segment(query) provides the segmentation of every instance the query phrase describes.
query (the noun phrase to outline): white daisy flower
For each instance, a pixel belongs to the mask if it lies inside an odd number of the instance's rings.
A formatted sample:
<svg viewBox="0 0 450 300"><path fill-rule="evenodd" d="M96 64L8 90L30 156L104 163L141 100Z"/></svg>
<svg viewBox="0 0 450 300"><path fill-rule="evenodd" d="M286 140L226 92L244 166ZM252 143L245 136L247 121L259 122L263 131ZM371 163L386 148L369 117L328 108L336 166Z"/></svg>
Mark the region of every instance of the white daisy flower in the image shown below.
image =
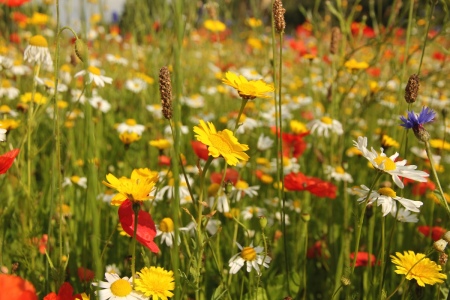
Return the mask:
<svg viewBox="0 0 450 300"><path fill-rule="evenodd" d="M352 177L349 173L346 173L344 169L340 166L334 167L330 166L326 166L325 171L331 178L339 182L341 181L351 183L353 182L353 178Z"/></svg>
<svg viewBox="0 0 450 300"><path fill-rule="evenodd" d="M18 116L19 115L17 111L13 110L7 105L1 105L0 108L0 116L3 115L8 115L14 118ZM0 122L1 124L1 120Z"/></svg>
<svg viewBox="0 0 450 300"><path fill-rule="evenodd" d="M119 269L116 265L117 264L111 264L106 266L106 273L113 274L117 274L119 277L121 273Z"/></svg>
<svg viewBox="0 0 450 300"><path fill-rule="evenodd" d="M232 193L231 191L232 198L233 196L236 201L240 201L242 197L246 195L250 198L252 198L258 195L258 191L260 187L261 186L249 186L247 182L242 180L238 180L233 188Z"/></svg>
<svg viewBox="0 0 450 300"><path fill-rule="evenodd" d="M227 196L223 193L219 194L221 195L212 196L214 197L209 197L209 206L214 209L214 205L217 200L217 203L215 208L216 210L222 213L227 213L230 211L230 207L229 205Z"/></svg>
<svg viewBox="0 0 450 300"><path fill-rule="evenodd" d="M91 106L97 109L98 109L104 113L107 113L111 108L111 104L106 100L99 96L93 96L93 97L89 99L89 104L90 102Z"/></svg>
<svg viewBox="0 0 450 300"><path fill-rule="evenodd" d="M405 209L414 212L420 212L419 208L424 204L420 201L416 201L400 197L396 195L395 191L388 187L383 187L375 191L371 191L367 204L372 204L376 201L378 206L382 205L382 210L383 216L396 211L396 201L403 205ZM368 196L370 190L366 185L361 185L359 192L361 193L361 197L356 200L359 202L364 203Z"/></svg>
<svg viewBox="0 0 450 300"><path fill-rule="evenodd" d="M158 190L155 196L155 201L162 201L166 195L168 200L174 199L175 191L174 183L175 183L173 178L168 178L167 182L162 188ZM180 199L180 206L188 203L192 203L192 199L190 194L186 180L184 175L180 175L179 195ZM189 183L191 186L194 184L194 180L187 175ZM162 180L165 178L162 176L158 177Z"/></svg>
<svg viewBox="0 0 450 300"><path fill-rule="evenodd" d="M221 221L216 219L209 219L209 220L206 225L206 229L210 235L215 235L217 232L221 224ZM189 233L190 235L194 236L197 226L195 222L191 221L185 228Z"/></svg>
<svg viewBox="0 0 450 300"><path fill-rule="evenodd" d="M29 44L26 48L24 52L24 60L31 63L42 63L43 65L52 66L53 64L48 45L46 38L41 35L35 35L29 39Z"/></svg>
<svg viewBox="0 0 450 300"><path fill-rule="evenodd" d="M119 134L124 133L122 132L134 133L138 134L140 137L145 129L145 126L140 124L137 124L135 120L133 119L127 119L125 122L121 123L117 126L117 130Z"/></svg>
<svg viewBox="0 0 450 300"><path fill-rule="evenodd" d="M244 220L249 220L253 218L254 216L259 217L263 215L266 215L266 210L263 208L258 207L254 206L249 206L240 212L243 219Z"/></svg>
<svg viewBox="0 0 450 300"><path fill-rule="evenodd" d="M198 94L195 94L189 97L182 97L181 99L181 103L187 105L188 107L195 108L200 108L204 107L205 101L204 102L204 97Z"/></svg>
<svg viewBox="0 0 450 300"><path fill-rule="evenodd" d="M134 79L130 79L125 82L125 88L131 91L132 92L137 94L141 92L148 86L146 82L143 80L139 78L132 78Z"/></svg>
<svg viewBox="0 0 450 300"><path fill-rule="evenodd" d="M110 77L105 76L101 75L101 70L98 68L91 65L86 69L88 70L81 70L80 72L76 73L74 77L79 77L84 76L87 71L88 76L88 79L87 84L91 84L93 80L95 84L100 87L104 87L105 83L110 84L112 83L113 79Z"/></svg>
<svg viewBox="0 0 450 300"><path fill-rule="evenodd" d="M62 184L63 187L68 186L77 185L81 187L86 189L87 187L87 178L85 177L80 177L76 175L69 177L65 177Z"/></svg>
<svg viewBox="0 0 450 300"><path fill-rule="evenodd" d="M257 144L257 149L260 151L264 151L269 149L273 147L274 142L275 141L268 136L264 136L264 134L261 134L258 139Z"/></svg>
<svg viewBox="0 0 450 300"><path fill-rule="evenodd" d="M161 104L156 104L152 105L147 105L146 108L152 115L154 119L162 119L163 115L162 114L162 108Z"/></svg>
<svg viewBox="0 0 450 300"><path fill-rule="evenodd" d="M396 209L391 211L391 214L394 218L397 215L397 220L401 222L408 223L417 223L419 219L418 220L417 214L413 213L410 211L404 208L400 208L397 214L396 210Z"/></svg>
<svg viewBox="0 0 450 300"><path fill-rule="evenodd" d="M2 128L0 128L0 142L5 142L6 140L6 136L7 130Z"/></svg>
<svg viewBox="0 0 450 300"><path fill-rule="evenodd" d="M0 92L0 97L5 97L9 99L10 100L14 99L18 97L20 93L19 89L18 89L13 86L12 87L11 81L7 80L8 79L3 79L2 81L1 79Z"/></svg>
<svg viewBox="0 0 450 300"><path fill-rule="evenodd" d="M100 300L130 300L141 299L143 300L147 298L137 292L133 291L132 282L132 278L125 277L121 278L118 274L105 273L106 282L102 281L92 283L92 285L97 286L102 289L96 292L98 295Z"/></svg>
<svg viewBox="0 0 450 300"><path fill-rule="evenodd" d="M385 153L383 148L380 148L381 152L379 155L372 147L370 151L367 148L367 137L358 137L358 141L353 141L356 148L361 151L363 156L370 161L373 167L390 175L391 175L393 180L398 187L403 188L404 185L400 178L402 177L421 182L426 182L429 175L425 172L416 170L417 166L411 165L406 166L407 160L397 161L396 163L395 159L400 155L396 152L393 156L387 157Z"/></svg>
<svg viewBox="0 0 450 300"><path fill-rule="evenodd" d="M128 61L127 59L122 57L118 55L108 54L106 54L105 57L107 61L113 64L117 64L119 65L126 66L128 65Z"/></svg>
<svg viewBox="0 0 450 300"><path fill-rule="evenodd" d="M342 135L343 134L343 130L342 125L340 122L329 117L322 117L321 119L317 119L310 122L307 125L311 132L311 134L315 134L315 133L320 136L323 136L327 138L329 137L329 131L338 135Z"/></svg>
<svg viewBox="0 0 450 300"><path fill-rule="evenodd" d="M172 247L173 243L173 239L175 238L174 224L172 219L170 218L164 218L157 227L157 232L156 237L161 236L161 244L165 243L168 247ZM185 227L180 227L178 231L186 231L189 229ZM181 242L180 236L178 236L178 244L182 243Z"/></svg>
<svg viewBox="0 0 450 300"><path fill-rule="evenodd" d="M260 272L259 264L267 268L268 268L272 258L263 253L264 247L260 246L254 247L252 242L249 247L243 247L238 243L236 242L237 246L242 251L236 254L229 260L230 274L236 274L246 263L247 272L251 272L252 268L256 271L259 276Z"/></svg>

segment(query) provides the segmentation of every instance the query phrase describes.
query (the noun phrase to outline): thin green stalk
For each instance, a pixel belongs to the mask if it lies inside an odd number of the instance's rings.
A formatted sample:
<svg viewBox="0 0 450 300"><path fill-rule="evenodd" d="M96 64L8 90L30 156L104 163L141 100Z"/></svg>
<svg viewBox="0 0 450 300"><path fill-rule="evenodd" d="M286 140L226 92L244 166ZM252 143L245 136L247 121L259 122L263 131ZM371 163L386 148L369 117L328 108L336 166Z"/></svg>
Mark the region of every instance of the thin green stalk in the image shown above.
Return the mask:
<svg viewBox="0 0 450 300"><path fill-rule="evenodd" d="M379 171L376 176L370 188L366 198L364 202L362 203L363 207L361 213L359 221L356 228L356 235L354 253L354 257L352 262L350 271L350 275L353 275L356 264L357 255L359 248L360 239L362 230L362 227L368 202L369 202L370 198L370 196L376 184L382 175L383 173Z"/></svg>
<svg viewBox="0 0 450 300"><path fill-rule="evenodd" d="M425 143L426 151L428 158L430 162L430 165L433 176L437 184L439 192L441 197L437 197L441 199L440 200L442 206L445 207L446 211L450 218L450 208L446 200L445 195L441 186L438 175L437 174L432 155L431 151L430 144L427 140Z"/></svg>
<svg viewBox="0 0 450 300"><path fill-rule="evenodd" d="M240 110L238 114L238 116L236 120L235 127L233 131L235 133L238 128L239 124L239 121L241 116L243 112L247 102L248 102L248 99L242 99Z"/></svg>
<svg viewBox="0 0 450 300"><path fill-rule="evenodd" d="M428 39L428 35L431 23L431 21L434 11L437 1L432 1L431 11L428 17L427 27L425 33L424 37L424 41L421 55L420 59L419 66L417 74L419 77L421 69L425 51L427 45Z"/></svg>

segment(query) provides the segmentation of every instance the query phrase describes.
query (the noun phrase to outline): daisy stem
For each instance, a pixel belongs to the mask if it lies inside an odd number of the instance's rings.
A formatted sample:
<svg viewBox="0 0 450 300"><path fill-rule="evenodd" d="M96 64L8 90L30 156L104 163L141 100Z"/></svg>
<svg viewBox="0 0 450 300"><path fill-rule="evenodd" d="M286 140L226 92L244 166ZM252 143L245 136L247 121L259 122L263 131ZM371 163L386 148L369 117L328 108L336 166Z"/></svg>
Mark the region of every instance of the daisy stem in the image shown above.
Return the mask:
<svg viewBox="0 0 450 300"><path fill-rule="evenodd" d="M357 232L356 233L355 245L354 254L353 260L351 264L351 268L350 275L353 275L356 264L358 249L359 251L359 246L363 223L368 202L369 202L370 198L370 196L376 184L382 175L384 173L380 172L377 172L377 174L370 188L366 198L363 204L363 206L362 210L360 214L360 218L356 228Z"/></svg>
<svg viewBox="0 0 450 300"><path fill-rule="evenodd" d="M131 248L132 254L132 260L131 264L132 280L133 286L134 286L136 274L136 248L137 234L138 220L138 216L140 208L140 204L136 203L133 203L134 221L133 233L132 246L132 250Z"/></svg>
<svg viewBox="0 0 450 300"><path fill-rule="evenodd" d="M238 128L239 124L239 121L241 116L243 112L247 102L248 102L248 99L242 99L240 110L237 117L234 130L233 131L234 134Z"/></svg>
<svg viewBox="0 0 450 300"><path fill-rule="evenodd" d="M442 188L437 174L432 155L431 151L430 144L427 140L425 143L426 151L430 164L431 170L437 184L439 192L441 197L440 198L441 205L445 207L448 215L450 216L450 208L446 200L445 195Z"/></svg>

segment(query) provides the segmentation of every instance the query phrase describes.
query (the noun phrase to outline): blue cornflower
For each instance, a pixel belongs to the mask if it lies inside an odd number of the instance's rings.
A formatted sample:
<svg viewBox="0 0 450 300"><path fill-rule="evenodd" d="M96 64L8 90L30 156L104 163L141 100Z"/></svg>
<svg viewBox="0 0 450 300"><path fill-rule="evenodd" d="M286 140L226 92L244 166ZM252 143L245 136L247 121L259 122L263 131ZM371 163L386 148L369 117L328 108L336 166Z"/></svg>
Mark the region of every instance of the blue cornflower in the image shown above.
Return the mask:
<svg viewBox="0 0 450 300"><path fill-rule="evenodd" d="M436 114L433 110L427 107L423 107L421 112L417 115L412 111L408 111L407 118L401 116L400 119L403 122L399 125L408 129L412 129L417 138L425 142L429 139L429 135L423 126L425 124L434 121Z"/></svg>
<svg viewBox="0 0 450 300"><path fill-rule="evenodd" d="M412 110L407 113L408 117L406 118L402 116L401 115L400 120L404 123L400 124L400 125L408 129L413 129L422 126L427 123L434 121L436 114L433 110L427 107L423 107L421 112L417 116Z"/></svg>

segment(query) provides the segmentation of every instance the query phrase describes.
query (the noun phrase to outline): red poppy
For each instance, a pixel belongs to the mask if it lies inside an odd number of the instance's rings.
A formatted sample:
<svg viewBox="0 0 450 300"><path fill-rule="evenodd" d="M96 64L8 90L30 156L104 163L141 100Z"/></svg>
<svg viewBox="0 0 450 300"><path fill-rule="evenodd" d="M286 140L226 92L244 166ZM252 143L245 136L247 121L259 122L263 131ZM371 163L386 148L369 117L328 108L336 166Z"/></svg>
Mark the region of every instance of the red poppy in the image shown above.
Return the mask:
<svg viewBox="0 0 450 300"><path fill-rule="evenodd" d="M421 196L425 195L427 191L434 191L436 187L434 183L428 179L426 182L420 182L415 184L412 189L412 194L416 196Z"/></svg>
<svg viewBox="0 0 450 300"><path fill-rule="evenodd" d="M20 44L21 40L19 35L16 33L11 33L9 39L10 42L14 44Z"/></svg>
<svg viewBox="0 0 450 300"><path fill-rule="evenodd" d="M209 151L206 145L198 141L191 141L191 144L194 151L198 158L202 159L206 161L208 159L209 155Z"/></svg>
<svg viewBox="0 0 450 300"><path fill-rule="evenodd" d="M443 53L438 51L435 51L432 56L433 58L434 59L438 61L442 61L441 62L445 61L446 57L447 56Z"/></svg>
<svg viewBox="0 0 450 300"><path fill-rule="evenodd" d="M367 252L358 252L356 258L356 262L355 267L366 266L368 265L369 261L369 253ZM370 261L372 266L374 266L376 259L376 258L372 253L370 256ZM354 252L350 254L350 259L353 264L354 254Z"/></svg>
<svg viewBox="0 0 450 300"><path fill-rule="evenodd" d="M319 240L314 243L314 245L307 249L307 258L311 258L309 259L316 258L321 258L319 257L329 258L329 254L326 249L327 247L325 242Z"/></svg>
<svg viewBox="0 0 450 300"><path fill-rule="evenodd" d="M331 183L322 180L318 178L313 177L309 177L301 173L293 173L293 172L285 176L284 181L284 185L287 190L294 191L308 191L314 195L320 197L324 197L332 199L336 198L337 187Z"/></svg>
<svg viewBox="0 0 450 300"><path fill-rule="evenodd" d="M169 166L171 165L171 161L170 157L164 155L160 155L159 157L158 155L158 165L161 166Z"/></svg>
<svg viewBox="0 0 450 300"><path fill-rule="evenodd" d="M154 240L156 233L156 227L149 213L144 211L140 210L138 214L138 223L136 237L137 241L155 253L159 253L159 249ZM127 199L121 205L118 210L119 218L121 224L124 231L131 236L135 235L134 234L134 225L135 215L133 209L133 203Z"/></svg>
<svg viewBox="0 0 450 300"><path fill-rule="evenodd" d="M236 170L228 167L225 175L224 182L232 182L234 186L235 185L239 179L239 172ZM211 174L211 182L214 183L220 184L222 182L223 172L221 173L215 172Z"/></svg>
<svg viewBox="0 0 450 300"><path fill-rule="evenodd" d="M312 28L312 24L309 22L305 22L302 24L297 26L296 29L296 33L298 37L303 38L311 36L313 27Z"/></svg>
<svg viewBox="0 0 450 300"><path fill-rule="evenodd" d="M438 226L434 226L430 228L429 226L418 226L418 231L427 237L431 235L432 240L435 241L439 240L442 236L444 234L448 231L447 230L443 228ZM430 231L431 228L431 233Z"/></svg>
<svg viewBox="0 0 450 300"><path fill-rule="evenodd" d="M289 157L293 157L297 158L303 154L307 147L307 143L303 140L303 137L309 134L309 130L308 132L300 134L283 133L282 135L283 145L283 155Z"/></svg>
<svg viewBox="0 0 450 300"><path fill-rule="evenodd" d="M18 149L14 149L0 156L0 174L4 174L12 165L16 156L17 156L20 150Z"/></svg>
<svg viewBox="0 0 450 300"><path fill-rule="evenodd" d="M91 270L83 267L79 267L77 270L78 278L79 276L80 281L85 282L89 282L93 280L95 276L95 273Z"/></svg>
<svg viewBox="0 0 450 300"><path fill-rule="evenodd" d="M374 77L379 77L381 73L381 69L376 67L371 67L373 68L368 68L366 71L368 74Z"/></svg>
<svg viewBox="0 0 450 300"><path fill-rule="evenodd" d="M33 300L37 300L38 298L34 286L29 282L25 280L18 276L5 274L0 274L0 299L10 299Z"/></svg>
<svg viewBox="0 0 450 300"><path fill-rule="evenodd" d="M0 0L0 4L5 4L6 6L13 7L18 7L23 5L24 4L29 2L31 0Z"/></svg>
<svg viewBox="0 0 450 300"><path fill-rule="evenodd" d="M66 282L64 282L61 286L57 294L53 292L50 293L46 295L43 299L44 300L66 300L83 299L78 295L73 295L73 288L70 283Z"/></svg>

